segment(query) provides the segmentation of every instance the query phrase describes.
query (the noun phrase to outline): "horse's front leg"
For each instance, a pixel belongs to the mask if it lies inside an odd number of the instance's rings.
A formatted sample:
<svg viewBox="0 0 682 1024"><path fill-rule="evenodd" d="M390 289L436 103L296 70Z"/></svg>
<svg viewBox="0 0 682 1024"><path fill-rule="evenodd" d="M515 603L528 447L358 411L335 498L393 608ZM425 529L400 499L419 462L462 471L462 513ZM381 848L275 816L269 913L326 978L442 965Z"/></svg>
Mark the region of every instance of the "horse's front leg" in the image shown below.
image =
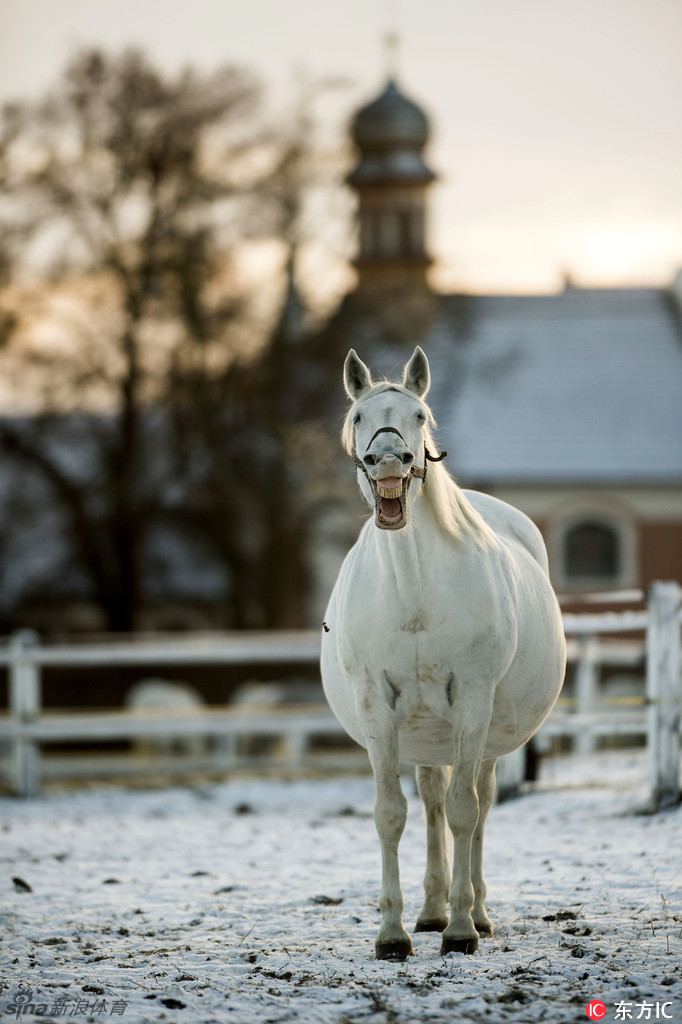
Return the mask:
<svg viewBox="0 0 682 1024"><path fill-rule="evenodd" d="M450 870L448 852L449 831L446 824L444 802L449 780L449 768L418 766L416 773L418 789L424 805L426 822L427 844L427 862L424 880L425 900L417 920L415 931L432 931L443 932L448 923L448 894L450 879Z"/></svg>
<svg viewBox="0 0 682 1024"><path fill-rule="evenodd" d="M477 785L477 791L479 802L479 816L472 843L472 881L474 892L474 905L473 916L476 929L481 936L493 936L493 927L487 912L486 902L487 890L483 868L483 843L486 820L495 798L496 780L495 769L496 759L483 761L479 771Z"/></svg>
<svg viewBox="0 0 682 1024"><path fill-rule="evenodd" d="M413 953L411 937L404 927L403 916L404 903L400 884L398 846L407 820L407 801L400 786L397 730L384 730L382 736L379 729L372 729L374 736L368 740L368 749L376 784L375 823L381 846L382 860L382 882L380 900L382 923L375 942L377 959L403 960Z"/></svg>
<svg viewBox="0 0 682 1024"><path fill-rule="evenodd" d="M478 934L472 914L474 906L474 888L472 882L472 842L479 818L479 802L477 783L489 717L481 724L481 709L474 707L466 708L460 707L459 723L455 728L455 745L452 776L445 800L447 820L453 836L453 867L449 899L450 905L450 919L442 937L441 953L455 952L474 953L478 947Z"/></svg>

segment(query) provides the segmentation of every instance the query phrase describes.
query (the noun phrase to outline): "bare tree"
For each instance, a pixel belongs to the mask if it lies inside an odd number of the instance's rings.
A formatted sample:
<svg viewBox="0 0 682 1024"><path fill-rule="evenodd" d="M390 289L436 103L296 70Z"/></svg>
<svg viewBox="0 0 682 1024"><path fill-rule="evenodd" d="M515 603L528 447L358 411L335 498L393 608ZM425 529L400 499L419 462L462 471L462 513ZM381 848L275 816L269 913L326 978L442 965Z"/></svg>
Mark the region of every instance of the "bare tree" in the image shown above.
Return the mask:
<svg viewBox="0 0 682 1024"><path fill-rule="evenodd" d="M230 257L239 241L260 228L247 195L261 173L257 157L264 139L254 131L260 91L252 76L233 67L205 76L188 71L175 78L164 77L140 54L132 51L113 58L96 51L77 55L46 102L17 104L5 109L0 144L2 242L2 377L25 415L0 422L0 443L5 453L40 475L61 508L70 551L89 581L92 598L104 609L108 628L127 631L137 625L145 545L152 523L167 509L172 463L165 407L174 400L172 382L191 376L223 375L237 353L255 344L256 309L247 316Z"/></svg>

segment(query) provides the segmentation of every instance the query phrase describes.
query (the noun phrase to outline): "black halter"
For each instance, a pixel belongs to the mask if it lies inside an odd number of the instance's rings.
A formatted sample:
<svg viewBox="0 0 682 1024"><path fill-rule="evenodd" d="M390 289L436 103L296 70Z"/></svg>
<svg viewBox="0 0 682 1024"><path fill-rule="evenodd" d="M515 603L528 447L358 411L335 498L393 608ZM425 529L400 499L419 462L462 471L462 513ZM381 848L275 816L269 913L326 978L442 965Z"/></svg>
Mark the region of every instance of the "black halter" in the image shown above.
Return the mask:
<svg viewBox="0 0 682 1024"><path fill-rule="evenodd" d="M428 462L440 462L448 455L447 451L443 451L437 456L432 455L424 443L424 463L423 467L418 467L413 464L407 479L413 476L425 483ZM396 428L387 427L383 427L378 429L372 437L367 447L365 454L368 452L375 438L382 433L396 433L407 447L407 443L402 435ZM370 478L367 469L362 461L357 456L356 450L353 455L355 465L364 472L369 481Z"/></svg>

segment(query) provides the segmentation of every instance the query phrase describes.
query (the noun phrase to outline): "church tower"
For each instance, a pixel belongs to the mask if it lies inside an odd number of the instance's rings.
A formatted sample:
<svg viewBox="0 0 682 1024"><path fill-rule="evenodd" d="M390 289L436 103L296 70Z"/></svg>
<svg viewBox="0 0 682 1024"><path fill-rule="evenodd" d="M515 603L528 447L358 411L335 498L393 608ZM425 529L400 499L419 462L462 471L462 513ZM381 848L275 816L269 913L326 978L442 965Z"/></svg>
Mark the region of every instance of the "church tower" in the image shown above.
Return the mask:
<svg viewBox="0 0 682 1024"><path fill-rule="evenodd" d="M402 93L392 78L379 96L356 113L351 126L351 134L358 151L358 161L348 180L358 197L359 251L355 262L358 278L356 296L363 304L378 305L398 303L403 309L407 305L421 320L433 301L425 275L431 262L426 245L426 209L428 188L436 177L423 160L423 152L429 138L429 126L425 113Z"/></svg>

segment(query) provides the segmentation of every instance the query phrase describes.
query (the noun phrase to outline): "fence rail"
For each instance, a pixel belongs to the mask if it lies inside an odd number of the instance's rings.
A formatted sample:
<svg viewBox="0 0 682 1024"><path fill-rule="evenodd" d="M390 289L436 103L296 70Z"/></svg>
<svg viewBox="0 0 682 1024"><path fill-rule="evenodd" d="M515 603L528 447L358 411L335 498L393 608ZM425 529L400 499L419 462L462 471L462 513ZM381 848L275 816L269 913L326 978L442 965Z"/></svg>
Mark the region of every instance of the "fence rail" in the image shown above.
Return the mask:
<svg viewBox="0 0 682 1024"><path fill-rule="evenodd" d="M318 660L320 651L319 635L316 629L276 633L268 632L256 632L245 634L195 634L189 637L177 638L158 637L100 641L96 643L40 645L37 636L31 631L22 631L13 636L6 648L0 648L0 665L13 666L20 650L24 659L39 667L108 667L158 664L233 664L300 663Z"/></svg>
<svg viewBox="0 0 682 1024"><path fill-rule="evenodd" d="M324 704L267 709L231 706L174 709L86 711L45 711L41 697L41 670L47 667L81 667L220 664L317 663L320 646L318 631L195 636L179 639L160 638L42 646L34 634L24 631L14 635L0 653L0 661L9 671L9 710L0 719L0 746L9 745L8 772L13 792L25 796L39 792L41 779L51 775L49 760L41 758L41 744L142 738L151 736L210 737L219 740L217 756L197 762L215 768L236 766L238 741L248 736L272 736L284 739L287 764L303 764L311 735L346 735ZM575 697L568 701L562 698L541 731L541 737L572 736L579 753L593 749L597 737L622 734L646 736L649 752L649 782L652 806L659 809L679 802L680 722L680 588L677 583L657 582L650 588L646 610L563 615L570 659L576 663ZM646 696L625 701L616 717L599 704L598 665L638 665L646 657ZM512 789L520 771L520 757L512 755L500 761L500 781ZM74 759L61 757L51 766L61 773L77 774ZM645 640L622 639L606 640L607 636L645 632ZM146 766L161 770L160 761Z"/></svg>

